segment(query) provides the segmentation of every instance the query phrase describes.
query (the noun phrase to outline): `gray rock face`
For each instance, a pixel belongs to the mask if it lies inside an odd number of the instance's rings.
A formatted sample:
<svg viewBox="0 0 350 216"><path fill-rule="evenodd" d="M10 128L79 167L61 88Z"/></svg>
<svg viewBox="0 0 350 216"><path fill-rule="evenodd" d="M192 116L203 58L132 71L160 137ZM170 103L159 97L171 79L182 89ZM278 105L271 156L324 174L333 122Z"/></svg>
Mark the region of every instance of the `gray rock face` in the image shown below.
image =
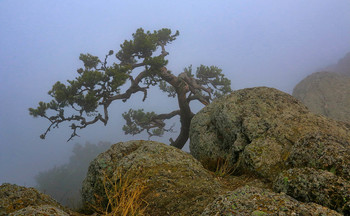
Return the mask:
<svg viewBox="0 0 350 216"><path fill-rule="evenodd" d="M314 202L338 211L343 213L346 215L350 215L350 182L342 178L335 175L335 170L332 170L334 173L322 170L316 170L312 168L294 168L283 172L275 179L274 186L274 190L279 192L283 192L295 198L304 202Z"/></svg>
<svg viewBox="0 0 350 216"><path fill-rule="evenodd" d="M309 167L314 169L322 175L324 170L333 171L339 179L343 179L343 184L348 185L350 178L350 124L333 120L312 113L300 102L292 96L272 88L260 87L236 91L229 95L215 101L196 114L191 122L190 139L190 146L191 154L209 168L221 159L225 159L239 172L255 174L269 181L273 181L282 172L294 168L300 168ZM300 193L316 194L316 188L308 187L301 187L302 182L297 182L295 187L299 187L303 190L289 194L295 198L299 198ZM322 203L315 197L310 197L309 201ZM342 194L342 199L348 200L347 195ZM336 202L335 198L330 198L330 202ZM330 206L340 211L338 207ZM313 173L310 178L317 174ZM344 210L347 204L341 203L345 205Z"/></svg>
<svg viewBox="0 0 350 216"><path fill-rule="evenodd" d="M349 52L341 59L335 64L327 67L326 70L329 71L335 72L347 75L350 75L350 52Z"/></svg>
<svg viewBox="0 0 350 216"><path fill-rule="evenodd" d="M127 173L129 178L145 184L146 189L142 194L142 199L148 203L149 215L199 215L204 209L207 204L214 200L217 195L222 191L220 183L216 180L210 172L204 169L201 164L190 155L178 149L161 143L150 141L130 141L115 144L108 150L100 155L91 162L87 176L83 183L82 195L84 203L88 206L88 204L97 205L96 195L103 198L105 203L107 202L102 179L106 176L111 179L118 179L118 172Z"/></svg>
<svg viewBox="0 0 350 216"><path fill-rule="evenodd" d="M349 140L346 135L344 137L331 134L332 130L337 130L337 128L334 128L327 133L323 133L316 128L315 127L315 132L307 134L301 137L298 141L294 143L293 147L290 152L290 156L287 161L288 167L311 167L317 169L326 170L330 171L343 178L349 181L350 179L350 144ZM348 135L350 134L350 130L348 130Z"/></svg>
<svg viewBox="0 0 350 216"><path fill-rule="evenodd" d="M304 105L293 97L276 89L260 87L239 90L214 102L201 110L192 120L190 134L190 149L192 155L204 164L216 161L220 158L228 159L232 165L244 170L249 171L271 180L283 170L291 166L296 159L302 161L309 152L319 151L323 156L328 158L336 156L342 163L342 169L345 167L349 168L350 161L343 153L350 145L350 134L349 125L330 120L324 117L312 114ZM319 137L329 140L328 145L323 148L319 149L317 143L309 144L309 149L305 149L304 140L308 137L313 136L317 132ZM334 159L327 164L319 165L318 167L326 168L334 166L341 166ZM328 152L328 148L332 148L333 152ZM305 166L301 162L298 166ZM311 138L308 142L314 142ZM298 145L295 143L304 143Z"/></svg>
<svg viewBox="0 0 350 216"><path fill-rule="evenodd" d="M204 108L198 113L194 117L191 124L190 135L190 149L193 156L205 164L216 163L219 157L229 160L233 166L235 164L245 165L254 172L258 170L261 175L268 178L273 179L272 172L282 166L287 155L284 146L291 147L290 140L294 138L297 131L293 131L288 125L301 123L296 118L308 114L307 109L298 101L292 97L275 89L262 87L260 88L255 88L239 90L212 103Z"/></svg>
<svg viewBox="0 0 350 216"><path fill-rule="evenodd" d="M253 216L276 215L286 216L295 215L330 215L328 216L342 215L334 211L326 208L320 205L313 203L302 203L284 194L275 193L267 189L246 186L227 193L218 197L215 201L208 205L202 214L202 216L225 215L249 215Z"/></svg>
<svg viewBox="0 0 350 216"><path fill-rule="evenodd" d="M69 214L62 210L54 206L48 205L41 205L39 206L29 206L27 207L11 213L7 216L22 216L26 215L45 216L51 215L60 216L69 216Z"/></svg>
<svg viewBox="0 0 350 216"><path fill-rule="evenodd" d="M5 183L0 186L0 215L46 215L43 213L47 212L49 216L49 212L57 212L57 214L50 214L53 215L79 215L72 212L66 209L62 206L56 201L47 195L41 193L33 188L28 188L11 184Z"/></svg>
<svg viewBox="0 0 350 216"><path fill-rule="evenodd" d="M337 120L350 122L350 70L348 75L338 73L328 72L320 72L314 73L308 76L296 85L293 91L293 96L303 102L311 111L315 113L324 115L330 118Z"/></svg>

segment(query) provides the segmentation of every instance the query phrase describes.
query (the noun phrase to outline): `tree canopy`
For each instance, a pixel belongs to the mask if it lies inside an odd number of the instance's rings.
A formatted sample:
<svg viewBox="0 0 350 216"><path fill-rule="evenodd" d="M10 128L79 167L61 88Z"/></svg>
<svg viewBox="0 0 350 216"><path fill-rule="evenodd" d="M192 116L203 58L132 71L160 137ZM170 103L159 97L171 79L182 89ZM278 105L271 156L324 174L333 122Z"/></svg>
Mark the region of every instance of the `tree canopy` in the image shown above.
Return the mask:
<svg viewBox="0 0 350 216"><path fill-rule="evenodd" d="M103 60L90 54L80 54L79 58L83 63L84 67L77 70L78 76L73 80L67 80L67 85L57 81L48 93L53 99L49 102L39 102L38 108L28 108L31 116L47 118L50 123L47 130L40 136L43 140L52 128L57 128L62 122L71 122L72 133L68 141L77 135L77 129L83 129L97 122L102 122L105 126L109 119L108 108L113 101L120 100L126 102L134 93L143 92L143 102L147 99L148 89L153 86L157 86L170 97L177 98L179 109L168 113L160 114L153 112L146 112L142 109L136 110L131 109L123 114L126 123L123 127L124 133L134 135L145 131L151 136L161 136L168 131L172 131L172 127L167 128L164 121L176 116L180 116L181 130L176 140L170 139L170 144L181 149L188 139L190 123L194 114L189 106L192 101L198 101L204 105L208 104L216 97L231 92L231 81L224 76L221 69L215 66L208 66L200 65L194 73L191 65L176 75L166 68L168 62L166 58L169 54L166 50L167 46L179 36L179 30L173 34L171 30L166 28L151 32L138 28L130 40L126 40L120 45L120 49L115 55L116 59L113 63L108 63L109 58L114 55L114 51L110 50ZM121 90L121 86L128 86L126 90Z"/></svg>

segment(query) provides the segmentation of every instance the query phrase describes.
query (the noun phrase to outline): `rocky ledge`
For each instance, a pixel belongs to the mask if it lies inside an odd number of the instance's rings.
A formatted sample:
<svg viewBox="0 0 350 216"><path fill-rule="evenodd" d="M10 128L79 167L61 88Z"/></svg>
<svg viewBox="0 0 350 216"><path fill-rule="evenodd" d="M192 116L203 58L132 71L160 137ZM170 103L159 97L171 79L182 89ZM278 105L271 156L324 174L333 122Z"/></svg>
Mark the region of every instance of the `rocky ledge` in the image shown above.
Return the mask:
<svg viewBox="0 0 350 216"><path fill-rule="evenodd" d="M134 215L136 206L138 215L262 215L350 215L350 124L329 119L323 116L313 114L298 100L287 94L272 88L261 87L240 90L216 100L196 114L191 123L190 138L190 154L159 142L138 140L114 144L110 149L99 155L91 162L86 178L83 183L82 192L84 206L81 211L86 214L103 215L107 211L130 209L130 215ZM66 209L49 197L31 188L26 188L8 184L3 184L0 190L0 215L82 215Z"/></svg>

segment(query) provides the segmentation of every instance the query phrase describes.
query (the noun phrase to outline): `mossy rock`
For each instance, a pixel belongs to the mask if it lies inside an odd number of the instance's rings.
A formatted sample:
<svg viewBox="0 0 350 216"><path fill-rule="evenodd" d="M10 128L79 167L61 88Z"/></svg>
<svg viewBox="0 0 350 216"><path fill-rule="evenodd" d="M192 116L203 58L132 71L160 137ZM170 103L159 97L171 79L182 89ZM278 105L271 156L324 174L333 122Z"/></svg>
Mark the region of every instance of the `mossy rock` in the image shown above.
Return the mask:
<svg viewBox="0 0 350 216"><path fill-rule="evenodd" d="M9 214L8 216L21 216L26 215L45 216L51 215L60 216L69 216L71 215L61 209L58 208L54 206L48 205L41 205L39 206L29 206L16 211Z"/></svg>
<svg viewBox="0 0 350 216"><path fill-rule="evenodd" d="M106 205L107 199L104 189L103 182L104 174L110 179L118 178L118 172L122 172L130 178L145 185L146 188L141 197L148 204L147 213L151 215L199 215L204 209L206 205L215 199L217 195L223 191L222 186L209 171L203 168L203 166L189 154L170 146L158 142L156 141L136 141L122 142L112 145L110 149L96 157L90 164L89 170L86 178L83 183L82 196L86 207L97 204L96 195L103 198L103 201Z"/></svg>
<svg viewBox="0 0 350 216"><path fill-rule="evenodd" d="M295 198L300 201L307 202L313 202L327 207L335 210L346 215L350 215L348 207L350 199L350 182L344 178L340 177L329 171L323 170L318 170L311 168L295 168L283 172L277 177L275 181L273 186L275 191L279 192L283 192Z"/></svg>
<svg viewBox="0 0 350 216"><path fill-rule="evenodd" d="M61 215L81 215L74 212L64 207L55 200L49 196L45 194L41 193L37 190L33 188L28 188L20 186L13 184L5 183L0 186L0 215L13 215L33 215L31 214L26 214L27 210L30 212L35 212L36 210L45 212L47 209L48 213L50 209L55 209L51 211L56 211L62 213ZM47 207L41 207L45 205ZM36 215L40 215L39 213Z"/></svg>
<svg viewBox="0 0 350 216"><path fill-rule="evenodd" d="M204 164L213 164L221 158L226 159L237 171L245 173L250 172L271 181L282 171L292 167L317 166L326 168L335 167L340 175L347 179L350 167L350 125L345 123L336 121L310 112L305 105L290 95L273 88L260 87L237 90L229 95L221 97L204 108L193 117L190 130L190 150L192 155ZM323 140L328 143L323 148L319 148L318 142ZM312 158L312 152L318 153ZM323 157L315 157L323 154ZM314 164L309 163L314 160Z"/></svg>
<svg viewBox="0 0 350 216"><path fill-rule="evenodd" d="M282 215L288 216L289 215L318 215L331 216L342 215L335 211L314 203L303 203L298 201L287 195L273 192L271 190L254 187L245 186L220 196L211 203L207 207L201 215L203 216L222 215L245 215L249 216Z"/></svg>

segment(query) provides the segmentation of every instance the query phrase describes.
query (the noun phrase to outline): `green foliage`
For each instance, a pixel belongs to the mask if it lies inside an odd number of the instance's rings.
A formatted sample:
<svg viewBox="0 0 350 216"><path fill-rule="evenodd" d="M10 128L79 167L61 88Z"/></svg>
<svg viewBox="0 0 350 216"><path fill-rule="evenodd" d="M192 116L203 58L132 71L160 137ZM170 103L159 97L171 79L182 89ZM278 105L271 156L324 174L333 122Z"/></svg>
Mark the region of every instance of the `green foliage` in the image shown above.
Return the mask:
<svg viewBox="0 0 350 216"><path fill-rule="evenodd" d="M131 72L130 67L120 65L115 63L111 66L107 66L106 63L102 63L97 57L89 54L81 54L80 59L83 63L85 68L79 68L76 72L80 75L73 80L67 80L68 84L66 85L60 82L56 82L48 93L53 99L50 103L40 102L38 108L29 108L29 114L35 117L43 117L48 119L52 124L45 134L41 135L41 138L45 138L46 133L49 131L51 126L58 127L58 124L64 121L71 121L86 122L85 120L84 113L88 116L97 116L97 109L102 102L108 100L112 95L120 93L120 87L125 84ZM70 107L74 111L78 111L78 115L66 116L65 114L65 110ZM51 113L56 111L56 114L49 117L47 113L50 109ZM74 123L70 126L74 129L77 128ZM109 51L109 55L113 55L113 51Z"/></svg>
<svg viewBox="0 0 350 216"><path fill-rule="evenodd" d="M170 29L163 28L163 29L156 31L154 31L155 36L156 34L157 39L159 42L160 43L166 45L164 44L170 43L175 40L178 35L179 37L179 31L175 31L177 32L173 35L170 34L172 33Z"/></svg>
<svg viewBox="0 0 350 216"><path fill-rule="evenodd" d="M47 104L41 101L40 103L39 101L39 107L38 105L37 109L29 108L30 115L34 116L32 117L36 117L40 116L42 117L46 114L46 110L49 108L47 108Z"/></svg>
<svg viewBox="0 0 350 216"><path fill-rule="evenodd" d="M153 112L146 112L142 109L135 110L131 109L127 112L122 113L123 118L126 120L126 125L123 126L123 131L127 134L135 135L140 133L145 130L147 131L150 136L160 136L164 134L164 128L160 127L156 128L153 127L157 127L157 123L154 119L157 115Z"/></svg>
<svg viewBox="0 0 350 216"><path fill-rule="evenodd" d="M111 144L106 142L101 142L97 144L98 145L87 143L84 145L76 144L73 149L73 154L70 158L68 163L60 166L56 166L49 170L38 173L35 177L37 184L36 188L45 193L49 195L58 201L62 204L71 208L78 208L81 204L81 196L80 191L82 186L82 182L86 176L89 164L98 154L105 151L109 148Z"/></svg>
<svg viewBox="0 0 350 216"><path fill-rule="evenodd" d="M209 104L215 97L231 92L230 81L222 74L222 70L215 66L198 66L195 75L192 71L192 66L185 68L183 72L176 76L166 68L168 61L165 57L169 54L164 48L179 36L178 30L173 35L171 30L165 28L151 32L138 28L130 40L126 40L120 45L120 49L115 55L117 61L107 65L107 59L114 55L114 51L110 50L103 60L90 54L80 54L79 58L85 67L77 69L78 76L72 80L67 80L67 85L57 81L48 93L53 99L48 103L40 102L37 108L29 108L29 114L35 117L42 117L49 120L50 124L46 131L40 137L44 139L46 135L52 128L56 128L63 122L70 122L73 131L68 141L77 135L76 130L84 128L99 121L106 125L109 119L108 108L113 101L118 100L125 102L135 93L140 92L144 94L143 101L147 98L148 88L158 85L162 91L168 93L168 97L177 97L180 109L167 114L158 115L153 112L146 113L142 110L132 110L123 114L126 124L123 128L125 133L134 135L146 131L149 136L161 136L166 131L173 131L165 128L164 120L180 115L181 130L188 130L192 113L189 106L190 102L196 100L205 105ZM179 136L187 136L178 139L174 143L171 139L171 144L181 149L188 138L188 132L181 131ZM127 83L131 85L121 94L121 87Z"/></svg>
<svg viewBox="0 0 350 216"><path fill-rule="evenodd" d="M171 30L163 28L163 29L156 31L152 33L149 31L145 32L142 28L138 28L136 33L132 34L133 40L125 40L123 44L121 44L121 49L116 55L117 59L119 59L122 64L132 64L136 62L135 58L139 59L143 58L146 59L150 58L157 49L160 44L165 45L176 39L179 34L178 30L175 35L171 35Z"/></svg>
<svg viewBox="0 0 350 216"><path fill-rule="evenodd" d="M92 68L96 69L97 65L101 62L97 56L94 56L90 54L80 54L80 55L79 59L84 62L84 67L87 69L92 69Z"/></svg>
<svg viewBox="0 0 350 216"><path fill-rule="evenodd" d="M196 77L201 81L199 83L202 85L207 85L211 84L215 91L213 92L215 97L219 97L232 91L230 85L231 87L231 82L229 79L225 78L224 74L222 74L222 69L219 68L215 66L210 66L210 67L202 65L201 64L199 68L198 66L196 73Z"/></svg>
<svg viewBox="0 0 350 216"><path fill-rule="evenodd" d="M68 80L69 86L67 86L58 81L54 84L52 89L47 93L55 99L48 103L40 102L38 107L36 109L30 108L29 110L31 115L35 117L39 116L43 117L48 109L57 111L61 111L63 107L71 106L76 108L79 107L79 110L89 113L96 111L99 104L98 103L102 98L106 98L105 96L109 95L113 92L119 93L121 87L126 81L128 77L129 71L115 64L111 67L106 68L106 72L102 72L94 70L92 71L88 69L80 70L81 75L74 80Z"/></svg>
<svg viewBox="0 0 350 216"><path fill-rule="evenodd" d="M184 68L184 72L190 77L194 77L193 73L192 72L192 65L191 65L188 67Z"/></svg>
<svg viewBox="0 0 350 216"><path fill-rule="evenodd" d="M150 75L157 75L160 69L168 64L168 61L163 58L165 57L161 56L157 56L155 57L150 57L146 59L145 59L144 63L148 65L150 65L151 66L147 68L147 72L148 71Z"/></svg>
<svg viewBox="0 0 350 216"><path fill-rule="evenodd" d="M171 97L175 98L177 96L176 91L174 87L170 85L166 85L168 84L164 81L160 81L159 84L159 88L164 92L168 93L168 97Z"/></svg>
<svg viewBox="0 0 350 216"><path fill-rule="evenodd" d="M193 74L192 65L188 67L184 68L184 72L188 77L196 79L197 83L208 88L211 92L215 98L226 94L232 92L231 85L231 81L224 76L221 69L215 66L209 66L200 65L196 70L196 75ZM163 92L167 92L169 97L176 97L177 94L175 89L173 86L169 85L164 81L159 81L159 87ZM201 89L197 89L199 95L204 96L205 93Z"/></svg>
<svg viewBox="0 0 350 216"><path fill-rule="evenodd" d="M154 136L162 136L163 135L165 130L163 129L165 128L155 128L157 129L152 129L151 133L153 137Z"/></svg>
<svg viewBox="0 0 350 216"><path fill-rule="evenodd" d="M107 66L107 57L113 55L113 50L110 50L104 63L96 56L89 54L80 54L79 59L83 62L84 68L79 68L76 72L80 75L74 80L67 80L69 86L57 81L49 92L49 95L54 99L49 103L40 102L38 108L29 108L29 114L35 117L44 117L50 120L60 120L58 121L72 120L81 121L84 113L90 115L95 112L100 104L107 101L111 97L120 93L120 88L128 80L133 69L131 65L136 62L135 58L144 59L143 64L145 64L148 73L143 81L147 85L156 85L161 79L156 75L160 68L165 66L168 62L163 56L151 56L161 44L164 45L174 40L179 34L171 35L171 29L161 29L152 33L149 31L145 32L141 27L133 35L133 40L126 40L121 46L121 50L115 55L120 60L120 64L115 63L111 66ZM80 113L68 119L63 115L65 107L70 107L74 110L76 110ZM46 116L48 110L57 111L57 115L50 118Z"/></svg>

